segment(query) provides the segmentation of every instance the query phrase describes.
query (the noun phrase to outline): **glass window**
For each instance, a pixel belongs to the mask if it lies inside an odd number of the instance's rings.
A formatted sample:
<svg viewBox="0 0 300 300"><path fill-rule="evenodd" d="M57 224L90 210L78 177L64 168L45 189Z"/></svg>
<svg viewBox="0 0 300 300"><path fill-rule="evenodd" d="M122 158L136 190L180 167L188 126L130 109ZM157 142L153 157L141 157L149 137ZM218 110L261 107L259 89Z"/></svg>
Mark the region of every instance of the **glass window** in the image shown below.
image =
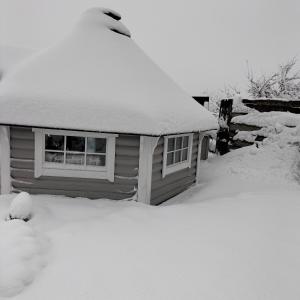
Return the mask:
<svg viewBox="0 0 300 300"><path fill-rule="evenodd" d="M189 138L188 136L184 136L183 141L183 148L188 148L188 144Z"/></svg>
<svg viewBox="0 0 300 300"><path fill-rule="evenodd" d="M86 158L86 164L90 166L105 166L106 162L106 156L104 155L94 155L88 154Z"/></svg>
<svg viewBox="0 0 300 300"><path fill-rule="evenodd" d="M174 162L174 153L172 152L170 153L168 153L167 156L167 166L172 165Z"/></svg>
<svg viewBox="0 0 300 300"><path fill-rule="evenodd" d="M66 164L83 165L84 165L84 162L85 158L84 154L66 153Z"/></svg>
<svg viewBox="0 0 300 300"><path fill-rule="evenodd" d="M175 154L175 163L179 163L181 160L181 151L176 151Z"/></svg>
<svg viewBox="0 0 300 300"><path fill-rule="evenodd" d="M188 159L188 149L184 149L182 152L182 160L185 161Z"/></svg>
<svg viewBox="0 0 300 300"><path fill-rule="evenodd" d="M64 149L64 136L58 135L45 135L45 149L50 150L63 151Z"/></svg>
<svg viewBox="0 0 300 300"><path fill-rule="evenodd" d="M166 165L168 166L184 162L188 160L189 139L190 137L188 136L180 136L176 137L168 138L167 143L168 141L167 152L167 160Z"/></svg>
<svg viewBox="0 0 300 300"><path fill-rule="evenodd" d="M47 152L49 151L45 152L45 160L46 162L57 163L63 163L64 161L64 156L63 152L59 153L61 152Z"/></svg>
<svg viewBox="0 0 300 300"><path fill-rule="evenodd" d="M182 147L182 137L178 137L177 139L176 137L176 149L181 149Z"/></svg>
<svg viewBox="0 0 300 300"><path fill-rule="evenodd" d="M58 163L62 164L82 166L84 168L91 166L102 167L106 165L106 152L107 138L98 138L86 137L74 136L52 135L45 135L45 162L50 163Z"/></svg>
<svg viewBox="0 0 300 300"><path fill-rule="evenodd" d="M175 138L169 138L168 141L168 152L171 151L173 151L175 148Z"/></svg>
<svg viewBox="0 0 300 300"><path fill-rule="evenodd" d="M71 136L67 136L66 150L68 151L77 152L84 152L85 150L85 138L83 137Z"/></svg>
<svg viewBox="0 0 300 300"><path fill-rule="evenodd" d="M106 153L106 139L102 138L87 138L87 152L90 153Z"/></svg>

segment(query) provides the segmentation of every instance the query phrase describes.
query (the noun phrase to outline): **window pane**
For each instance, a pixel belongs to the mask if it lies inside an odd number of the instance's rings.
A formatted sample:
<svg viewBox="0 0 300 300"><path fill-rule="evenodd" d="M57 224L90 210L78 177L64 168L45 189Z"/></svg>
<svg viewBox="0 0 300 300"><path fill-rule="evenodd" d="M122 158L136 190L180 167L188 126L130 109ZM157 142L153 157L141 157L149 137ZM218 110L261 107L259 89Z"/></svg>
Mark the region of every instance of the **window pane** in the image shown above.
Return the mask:
<svg viewBox="0 0 300 300"><path fill-rule="evenodd" d="M167 156L167 166L170 165L174 164L173 163L174 157L174 153L172 152L170 153L168 153Z"/></svg>
<svg viewBox="0 0 300 300"><path fill-rule="evenodd" d="M102 138L87 138L87 152L92 153L106 153L106 139Z"/></svg>
<svg viewBox="0 0 300 300"><path fill-rule="evenodd" d="M67 143L66 147L68 151L84 152L85 150L85 138L83 137L71 136L67 136Z"/></svg>
<svg viewBox="0 0 300 300"><path fill-rule="evenodd" d="M64 155L63 153L53 152L45 152L45 160L46 162L57 163L63 163L64 161Z"/></svg>
<svg viewBox="0 0 300 300"><path fill-rule="evenodd" d="M188 136L184 136L183 139L183 148L187 148L188 147L189 137Z"/></svg>
<svg viewBox="0 0 300 300"><path fill-rule="evenodd" d="M175 148L175 138L169 138L168 141L168 152L171 151L173 151Z"/></svg>
<svg viewBox="0 0 300 300"><path fill-rule="evenodd" d="M75 154L67 153L66 156L66 164L85 165L84 164L84 154Z"/></svg>
<svg viewBox="0 0 300 300"><path fill-rule="evenodd" d="M188 157L188 149L184 149L182 155L182 161L186 161Z"/></svg>
<svg viewBox="0 0 300 300"><path fill-rule="evenodd" d="M178 137L177 139L176 137L176 149L181 149L182 147L182 142L183 138L182 137Z"/></svg>
<svg viewBox="0 0 300 300"><path fill-rule="evenodd" d="M52 150L59 150L63 151L64 149L64 136L58 135L45 135L45 149Z"/></svg>
<svg viewBox="0 0 300 300"><path fill-rule="evenodd" d="M181 151L176 151L175 154L175 163L177 163L181 161Z"/></svg>
<svg viewBox="0 0 300 300"><path fill-rule="evenodd" d="M86 164L90 166L105 166L106 162L106 156L104 155L87 155L86 160L87 158Z"/></svg>

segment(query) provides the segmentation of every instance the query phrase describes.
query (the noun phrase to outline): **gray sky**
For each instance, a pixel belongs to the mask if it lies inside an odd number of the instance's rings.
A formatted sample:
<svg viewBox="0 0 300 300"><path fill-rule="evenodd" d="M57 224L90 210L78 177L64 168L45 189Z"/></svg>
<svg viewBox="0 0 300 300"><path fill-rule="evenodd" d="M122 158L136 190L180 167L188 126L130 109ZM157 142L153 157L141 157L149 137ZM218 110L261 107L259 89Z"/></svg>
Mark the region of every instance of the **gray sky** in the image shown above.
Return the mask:
<svg viewBox="0 0 300 300"><path fill-rule="evenodd" d="M119 11L123 17L123 23L130 29L133 38L148 55L158 64L189 93L193 95L199 95L206 91L221 89L227 84L244 86L247 72L247 59L254 72L268 72L275 69L277 65L294 56L300 56L300 0L212 0L208 1L196 0L105 0L0 0L0 43L38 49L46 47L58 41L70 29L82 11L93 6L109 7Z"/></svg>

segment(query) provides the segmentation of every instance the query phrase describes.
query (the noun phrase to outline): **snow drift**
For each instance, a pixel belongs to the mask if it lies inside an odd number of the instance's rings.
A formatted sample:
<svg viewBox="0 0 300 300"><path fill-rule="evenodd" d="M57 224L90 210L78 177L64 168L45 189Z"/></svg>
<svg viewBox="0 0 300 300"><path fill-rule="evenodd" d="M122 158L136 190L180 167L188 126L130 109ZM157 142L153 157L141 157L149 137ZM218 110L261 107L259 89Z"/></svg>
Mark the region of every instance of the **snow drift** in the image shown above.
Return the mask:
<svg viewBox="0 0 300 300"><path fill-rule="evenodd" d="M36 275L44 265L45 262L43 257L44 253L44 247L36 232L26 223L20 220L11 220L6 222L0 222L0 292L0 296L13 296L19 293L28 285L33 281Z"/></svg>

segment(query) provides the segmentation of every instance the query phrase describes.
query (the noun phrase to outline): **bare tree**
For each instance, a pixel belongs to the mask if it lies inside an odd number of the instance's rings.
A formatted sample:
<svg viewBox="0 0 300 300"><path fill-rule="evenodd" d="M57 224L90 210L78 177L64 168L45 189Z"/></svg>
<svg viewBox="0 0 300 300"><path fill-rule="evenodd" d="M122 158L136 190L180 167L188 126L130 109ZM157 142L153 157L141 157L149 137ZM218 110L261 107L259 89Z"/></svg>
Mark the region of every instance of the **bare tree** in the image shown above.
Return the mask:
<svg viewBox="0 0 300 300"><path fill-rule="evenodd" d="M295 66L297 61L296 58L293 58L284 64L279 66L279 69L277 83L277 95L281 97L290 97L292 98L299 97L300 93L300 75L299 71L296 71L292 74L291 74Z"/></svg>
<svg viewBox="0 0 300 300"><path fill-rule="evenodd" d="M293 72L297 61L296 58L292 58L286 63L279 66L279 71L269 75L262 75L261 77L255 78L252 71L251 72L248 65L248 76L249 86L248 90L249 94L255 98L270 98L279 97L291 99L300 98L300 75L299 71Z"/></svg>
<svg viewBox="0 0 300 300"><path fill-rule="evenodd" d="M255 98L271 98L274 96L274 92L273 87L276 83L276 79L278 75L277 73L270 75L262 75L261 77L257 78L254 77L252 69L251 72L248 65L248 76L249 86L248 90L249 94Z"/></svg>

